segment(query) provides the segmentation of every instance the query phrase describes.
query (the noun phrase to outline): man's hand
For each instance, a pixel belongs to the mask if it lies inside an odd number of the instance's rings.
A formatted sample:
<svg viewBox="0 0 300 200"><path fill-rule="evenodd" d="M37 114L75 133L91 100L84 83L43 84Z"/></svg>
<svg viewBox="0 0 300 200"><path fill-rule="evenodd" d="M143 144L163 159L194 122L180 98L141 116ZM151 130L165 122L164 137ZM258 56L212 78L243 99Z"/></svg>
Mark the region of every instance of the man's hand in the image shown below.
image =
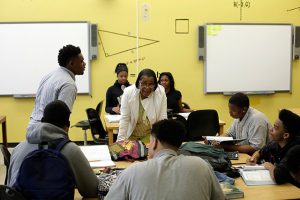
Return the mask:
<svg viewBox="0 0 300 200"><path fill-rule="evenodd" d="M259 151L256 151L251 157L247 158L246 163L248 165L255 165L257 162L260 156L259 153Z"/></svg>

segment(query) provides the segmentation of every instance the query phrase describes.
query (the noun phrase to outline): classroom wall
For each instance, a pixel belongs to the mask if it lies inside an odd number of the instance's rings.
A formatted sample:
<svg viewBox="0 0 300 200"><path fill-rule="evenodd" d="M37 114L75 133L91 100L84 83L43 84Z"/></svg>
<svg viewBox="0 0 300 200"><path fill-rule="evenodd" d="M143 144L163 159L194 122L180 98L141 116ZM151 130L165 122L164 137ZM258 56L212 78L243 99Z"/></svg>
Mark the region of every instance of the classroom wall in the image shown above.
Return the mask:
<svg viewBox="0 0 300 200"><path fill-rule="evenodd" d="M287 11L294 8L300 7L300 2L295 0L255 0L243 1L245 6L241 9L239 0L184 0L136 0L42 0L1 0L0 17L0 22L57 21L89 21L98 25L102 43L99 46L99 58L91 62L92 96L77 96L71 117L71 124L75 124L78 120L86 119L85 108L90 107L95 107L100 100L105 99L106 90L115 80L114 68L118 62L128 63L130 74L136 74L137 70L147 67L159 72L166 71L171 71L175 77L176 87L183 95L183 101L188 102L193 109L200 109L213 108L217 110L220 118L226 122L226 129L233 122L228 113L227 101L229 97L222 94L204 94L203 87L203 62L198 60L197 54L197 26L210 22L235 23L291 23L295 25L300 25L300 9ZM251 105L265 113L273 124L277 116L279 108L290 107L300 107L300 66L299 61L294 61L292 71L292 93L285 92L268 95L250 95ZM26 127L34 105L34 99L16 99L8 95L7 97L0 97L0 114L7 116L8 142L18 142L24 140ZM187 34L175 34L175 19L189 19L189 28ZM71 128L69 133L72 140L83 140L83 130L75 128ZM136 47L137 40L133 37L126 37L136 35L137 28L140 37L147 39L138 39L138 45L147 45L136 50L124 51ZM186 24L178 22L179 31L186 31ZM130 77L129 82L134 83L136 77ZM136 6L138 10L138 24L136 17ZM247 74L240 74L237 76L247 76ZM147 44L155 41L160 41L152 44ZM108 33L103 31L109 31L114 33ZM122 51L126 52L116 54Z"/></svg>

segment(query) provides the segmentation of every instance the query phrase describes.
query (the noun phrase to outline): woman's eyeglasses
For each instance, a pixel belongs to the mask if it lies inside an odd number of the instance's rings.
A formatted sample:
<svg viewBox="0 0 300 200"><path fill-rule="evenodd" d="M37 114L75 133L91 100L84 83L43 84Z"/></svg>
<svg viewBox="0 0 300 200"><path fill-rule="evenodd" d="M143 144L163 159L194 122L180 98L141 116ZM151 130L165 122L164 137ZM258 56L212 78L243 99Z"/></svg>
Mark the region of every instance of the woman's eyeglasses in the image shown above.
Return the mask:
<svg viewBox="0 0 300 200"><path fill-rule="evenodd" d="M154 89L155 85L154 83L150 83L140 82L140 86L144 88L147 88Z"/></svg>

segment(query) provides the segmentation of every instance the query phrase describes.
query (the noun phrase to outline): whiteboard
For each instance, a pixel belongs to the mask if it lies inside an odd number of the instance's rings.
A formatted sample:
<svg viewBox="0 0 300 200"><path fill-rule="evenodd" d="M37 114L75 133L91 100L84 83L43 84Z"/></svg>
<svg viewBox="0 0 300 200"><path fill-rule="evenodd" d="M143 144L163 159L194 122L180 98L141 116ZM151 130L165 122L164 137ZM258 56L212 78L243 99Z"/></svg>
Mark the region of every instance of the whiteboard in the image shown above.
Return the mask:
<svg viewBox="0 0 300 200"><path fill-rule="evenodd" d="M206 93L215 92L231 93L232 92L248 92L259 93L279 91L291 91L291 86L292 42L292 34L293 28L291 24L206 24L205 29L205 48L204 71L205 78L204 90Z"/></svg>
<svg viewBox="0 0 300 200"><path fill-rule="evenodd" d="M75 46L79 46L86 62L86 67L84 75L75 76L78 90L78 93L90 93L90 73L89 50L89 23L85 22L63 22L59 23L53 22L47 23L0 23L0 53L1 57L0 62L0 95L26 95L35 94L39 85L40 80L48 73L60 67L57 60L58 53L61 48L67 44L71 44Z"/></svg>

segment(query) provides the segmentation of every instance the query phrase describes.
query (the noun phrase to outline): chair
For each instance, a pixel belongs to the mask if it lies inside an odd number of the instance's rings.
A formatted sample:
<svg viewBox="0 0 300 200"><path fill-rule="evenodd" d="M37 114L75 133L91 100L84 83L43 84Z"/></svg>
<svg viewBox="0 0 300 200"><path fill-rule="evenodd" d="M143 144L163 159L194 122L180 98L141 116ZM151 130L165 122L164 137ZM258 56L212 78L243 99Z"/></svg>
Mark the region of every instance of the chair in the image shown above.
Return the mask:
<svg viewBox="0 0 300 200"><path fill-rule="evenodd" d="M204 140L202 136L215 136L220 131L218 114L216 110L208 109L206 110L199 110L191 112L189 116L188 115L187 126L187 141L189 141Z"/></svg>
<svg viewBox="0 0 300 200"><path fill-rule="evenodd" d="M92 108L87 108L89 109L86 109L87 116L91 131L94 142L98 144L107 144L108 142L107 133L105 129L104 128L99 115L97 111L96 110Z"/></svg>
<svg viewBox="0 0 300 200"><path fill-rule="evenodd" d="M178 121L184 126L186 132L187 130L187 122L186 118L178 114L171 114L173 115L168 115L168 119L172 119ZM185 137L186 139L186 134Z"/></svg>
<svg viewBox="0 0 300 200"><path fill-rule="evenodd" d="M71 127L75 127L80 128L84 131L84 145L87 145L87 137L86 130L90 129L90 125L88 120L83 120L76 123L76 124ZM101 113L103 104L103 100L99 102L96 108L96 110L99 116L101 116Z"/></svg>
<svg viewBox="0 0 300 200"><path fill-rule="evenodd" d="M7 176L10 163L10 159L11 155L6 146L5 146L1 144L0 147L1 151L3 155L4 163L6 167L6 175L4 184L6 185L7 183Z"/></svg>
<svg viewBox="0 0 300 200"><path fill-rule="evenodd" d="M24 196L23 198L23 195L14 189L5 185L0 185L0 199L3 200L26 200Z"/></svg>

